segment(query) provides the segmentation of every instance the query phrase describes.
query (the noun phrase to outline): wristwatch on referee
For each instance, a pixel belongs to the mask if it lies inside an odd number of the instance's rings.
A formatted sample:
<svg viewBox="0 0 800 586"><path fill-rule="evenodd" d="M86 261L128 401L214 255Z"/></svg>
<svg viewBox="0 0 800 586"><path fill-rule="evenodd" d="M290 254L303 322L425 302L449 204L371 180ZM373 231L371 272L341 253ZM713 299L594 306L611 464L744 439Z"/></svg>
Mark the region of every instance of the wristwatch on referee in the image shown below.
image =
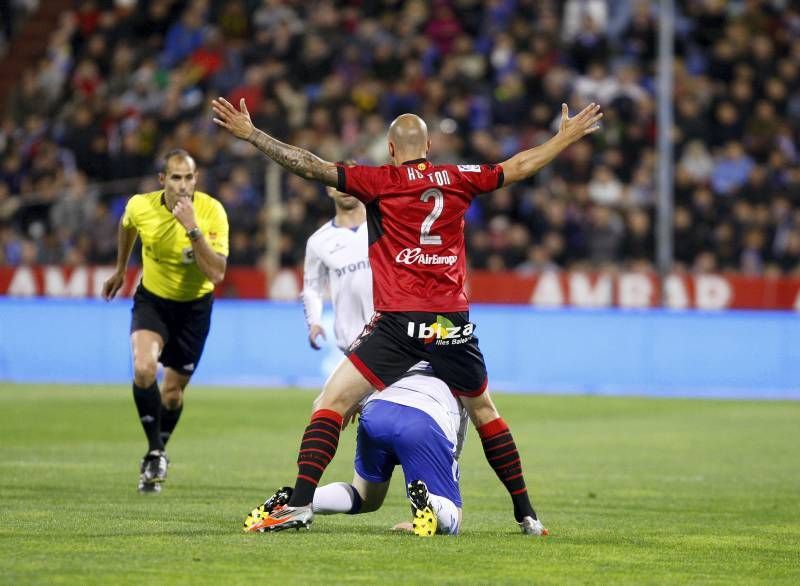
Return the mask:
<svg viewBox="0 0 800 586"><path fill-rule="evenodd" d="M195 241L199 239L202 235L202 233L199 227L194 227L186 232L186 236L188 237L190 241Z"/></svg>

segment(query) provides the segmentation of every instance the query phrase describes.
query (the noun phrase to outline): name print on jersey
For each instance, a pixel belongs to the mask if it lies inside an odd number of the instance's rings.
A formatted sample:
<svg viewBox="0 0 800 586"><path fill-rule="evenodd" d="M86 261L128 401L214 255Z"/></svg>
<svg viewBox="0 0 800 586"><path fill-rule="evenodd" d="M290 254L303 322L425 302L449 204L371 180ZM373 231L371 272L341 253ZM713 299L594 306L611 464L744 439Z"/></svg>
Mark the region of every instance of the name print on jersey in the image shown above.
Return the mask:
<svg viewBox="0 0 800 586"><path fill-rule="evenodd" d="M410 167L406 167L409 180L414 181L427 178L431 183L435 183L440 186L451 185L451 179L447 171L448 170L435 171L431 173L423 174L417 169Z"/></svg>
<svg viewBox="0 0 800 586"><path fill-rule="evenodd" d="M451 255L441 256L437 254L429 254L423 253L421 248L406 248L398 252L395 259L397 263L409 265L419 264L420 265L446 265L451 266L455 264L458 259L458 255Z"/></svg>

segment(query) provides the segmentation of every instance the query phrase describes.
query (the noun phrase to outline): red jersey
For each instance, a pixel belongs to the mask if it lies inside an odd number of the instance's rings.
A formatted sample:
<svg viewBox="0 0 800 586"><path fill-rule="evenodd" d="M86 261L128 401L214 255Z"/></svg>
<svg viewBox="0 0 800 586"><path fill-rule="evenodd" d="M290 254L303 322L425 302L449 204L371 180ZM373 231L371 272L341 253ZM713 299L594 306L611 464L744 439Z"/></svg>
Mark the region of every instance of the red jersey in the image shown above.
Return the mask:
<svg viewBox="0 0 800 586"><path fill-rule="evenodd" d="M338 165L338 189L357 198L366 204L369 239L369 258L373 274L374 308L381 311L407 311L458 312L468 310L468 301L464 288L466 269L464 229L464 216L475 196L502 187L504 171L500 165L434 165L423 158L398 165L386 165L378 167Z"/></svg>

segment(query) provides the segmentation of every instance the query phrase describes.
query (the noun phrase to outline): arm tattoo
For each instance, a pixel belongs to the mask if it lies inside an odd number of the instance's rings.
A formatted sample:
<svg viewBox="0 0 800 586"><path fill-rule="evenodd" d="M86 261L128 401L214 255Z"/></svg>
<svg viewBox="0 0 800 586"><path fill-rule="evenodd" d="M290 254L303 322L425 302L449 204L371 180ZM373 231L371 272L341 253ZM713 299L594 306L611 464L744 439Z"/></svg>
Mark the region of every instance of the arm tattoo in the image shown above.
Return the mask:
<svg viewBox="0 0 800 586"><path fill-rule="evenodd" d="M307 150L281 142L258 129L254 129L247 140L266 155L289 171L304 178L318 180L326 185L336 187L338 183L338 174L336 165L321 159Z"/></svg>

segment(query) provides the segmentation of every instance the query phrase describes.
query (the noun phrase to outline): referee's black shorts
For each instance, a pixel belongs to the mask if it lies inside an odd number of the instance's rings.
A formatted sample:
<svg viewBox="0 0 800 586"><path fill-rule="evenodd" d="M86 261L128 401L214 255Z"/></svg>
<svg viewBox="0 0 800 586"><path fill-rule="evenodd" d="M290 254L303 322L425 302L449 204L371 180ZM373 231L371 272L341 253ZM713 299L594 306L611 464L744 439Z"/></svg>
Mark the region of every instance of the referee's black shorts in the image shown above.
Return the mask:
<svg viewBox="0 0 800 586"><path fill-rule="evenodd" d="M133 298L131 333L138 330L147 330L154 331L161 335L165 344L159 360L165 367L169 367L184 375L192 375L198 366L210 327L210 321L213 302L213 293L209 293L195 300L189 301L173 301L158 296L145 289L140 282Z"/></svg>
<svg viewBox="0 0 800 586"><path fill-rule="evenodd" d="M468 312L443 313L419 312L376 312L370 322L346 352L350 361L376 389L381 390L402 378L411 367L421 360L429 362L436 377L444 381L455 395L478 396L486 390L488 380L484 359L478 344L478 339L474 334L475 325L470 322Z"/></svg>

